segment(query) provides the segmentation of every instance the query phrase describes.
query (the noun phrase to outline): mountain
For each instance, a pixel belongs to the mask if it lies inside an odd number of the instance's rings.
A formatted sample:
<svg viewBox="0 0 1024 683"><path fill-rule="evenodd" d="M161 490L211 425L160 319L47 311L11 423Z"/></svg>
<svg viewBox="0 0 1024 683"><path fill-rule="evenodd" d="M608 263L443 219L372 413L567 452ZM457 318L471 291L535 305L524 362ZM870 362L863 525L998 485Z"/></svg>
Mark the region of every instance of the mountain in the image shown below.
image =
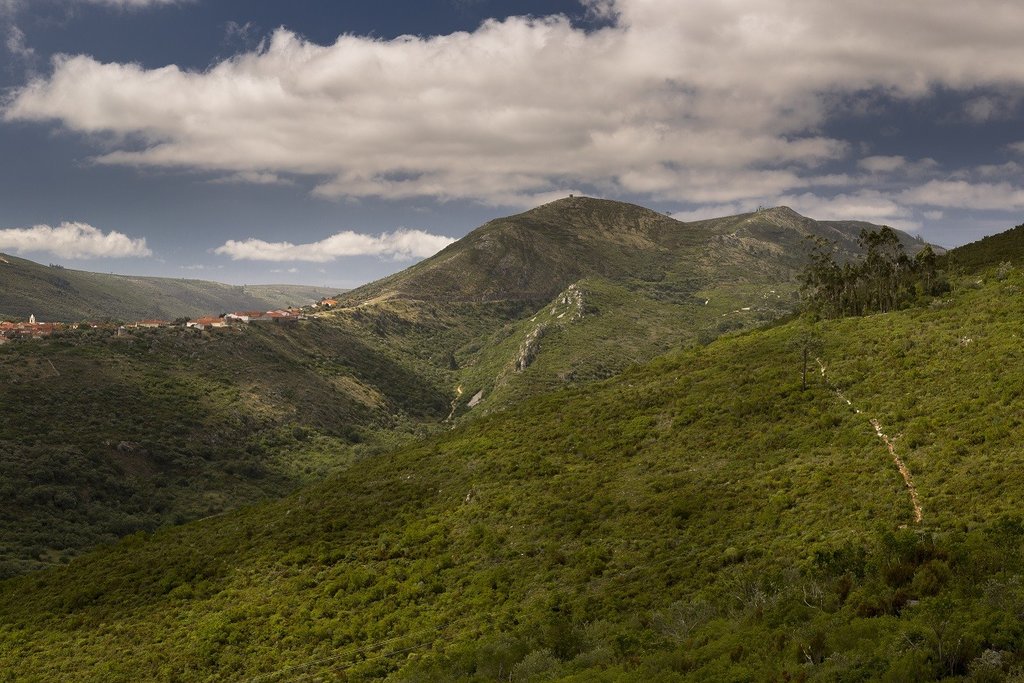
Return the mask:
<svg viewBox="0 0 1024 683"><path fill-rule="evenodd" d="M13 681L79 677L118 680L569 680L1010 680L1024 665L1024 531L1018 503L1024 493L1019 471L1024 427L1019 411L1024 384L1020 340L1024 278L1018 269L1001 279L973 277L933 304L885 314L813 323L799 319L681 350L608 380L532 398L384 456L356 460L344 471L285 498L196 523L131 537L59 568L0 583L0 669ZM802 354L810 335L820 339L820 352L807 390L801 390Z"/></svg>
<svg viewBox="0 0 1024 683"><path fill-rule="evenodd" d="M560 199L518 215L490 221L432 257L397 274L351 291L344 300L362 304L393 298L436 301L492 301L523 300L548 302L576 280L590 275L612 280L634 280L665 283L662 288L677 285L676 293L684 293L687 283L778 274L781 269L803 267L806 237L822 236L835 242L840 256L850 258L861 252L856 241L861 229L876 229L880 226L854 221L813 221L784 206L736 216L685 223L637 205L584 197ZM903 243L913 251L924 243L901 233Z"/></svg>
<svg viewBox="0 0 1024 683"><path fill-rule="evenodd" d="M0 253L0 316L24 320L34 314L39 320L71 322L86 320L112 320L173 319L242 310L266 310L288 305L304 305L338 292L332 289L289 285L233 286L209 281L105 274L67 269L59 266L47 266Z"/></svg>
<svg viewBox="0 0 1024 683"><path fill-rule="evenodd" d="M686 343L705 343L725 333L746 330L789 315L798 306L798 277L806 262L809 238L821 237L834 242L838 260L854 259L862 252L857 240L861 231L880 227L857 221L814 221L784 206L729 217L686 223L633 204L582 197L570 197L487 223L434 256L399 273L354 290L342 297L342 307L328 316L382 351L411 363L459 371L447 374L455 416L501 409L549 389L606 378ZM925 243L898 232L907 250L913 254Z"/></svg>
<svg viewBox="0 0 1024 683"><path fill-rule="evenodd" d="M255 326L203 334L190 330L139 330L119 339L104 331L69 333L58 338L15 342L0 346L0 377L12 391L0 429L0 483L10 505L0 520L0 574L7 575L59 562L116 536L198 518L285 493L365 456L509 407L559 388L581 388L662 354L785 318L792 313L805 235L839 234L841 254L852 255L860 224L821 224L782 208L688 225L634 205L575 197L488 224L422 265L343 296L341 308L288 328ZM491 281L490 295L461 297L463 274L475 282ZM107 286L125 287L115 276L98 276ZM50 277L67 271L33 266ZM29 268L13 262L0 267Z"/></svg>

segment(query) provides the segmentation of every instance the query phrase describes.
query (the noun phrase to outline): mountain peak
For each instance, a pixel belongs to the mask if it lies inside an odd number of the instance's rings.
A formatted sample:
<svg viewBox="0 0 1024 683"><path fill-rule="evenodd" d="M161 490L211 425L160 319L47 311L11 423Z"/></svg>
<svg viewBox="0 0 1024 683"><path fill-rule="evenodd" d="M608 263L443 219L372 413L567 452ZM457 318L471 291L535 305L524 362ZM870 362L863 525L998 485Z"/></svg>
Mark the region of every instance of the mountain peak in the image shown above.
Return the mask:
<svg viewBox="0 0 1024 683"><path fill-rule="evenodd" d="M783 205L778 206L762 209L762 212L771 215L792 217L807 218L790 207Z"/></svg>
<svg viewBox="0 0 1024 683"><path fill-rule="evenodd" d="M852 255L859 252L856 236L865 225L814 221L783 205L735 216L684 223L662 213L635 204L593 197L569 195L515 215L493 219L432 257L400 273L359 288L348 295L348 300L359 303L386 297L447 301L548 301L568 285L584 277L629 280L639 276L656 280L672 277L690 283L766 268L798 269L802 267L805 235L821 235L838 242L840 251Z"/></svg>

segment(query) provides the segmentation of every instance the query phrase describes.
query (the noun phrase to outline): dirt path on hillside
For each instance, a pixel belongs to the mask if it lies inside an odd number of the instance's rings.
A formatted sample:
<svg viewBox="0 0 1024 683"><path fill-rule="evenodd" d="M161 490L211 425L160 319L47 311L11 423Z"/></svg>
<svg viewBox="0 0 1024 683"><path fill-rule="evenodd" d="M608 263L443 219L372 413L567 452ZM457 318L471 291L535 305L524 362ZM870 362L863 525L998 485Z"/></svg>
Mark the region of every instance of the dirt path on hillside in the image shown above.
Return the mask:
<svg viewBox="0 0 1024 683"><path fill-rule="evenodd" d="M918 493L909 469L896 451L894 440L884 433L880 423L877 419L871 418L869 422L878 437L885 444L907 487L914 511L914 519L916 524L921 524L923 519L923 513ZM822 377L837 396L854 410L856 414L861 414L861 410L857 409L853 404L839 389L832 386L828 381L825 364L820 359L816 359L819 366Z"/></svg>
<svg viewBox="0 0 1024 683"><path fill-rule="evenodd" d="M456 386L456 397L452 400L451 405L451 410L449 414L445 420L445 422L452 420L456 411L458 401L463 394L463 390L462 385Z"/></svg>

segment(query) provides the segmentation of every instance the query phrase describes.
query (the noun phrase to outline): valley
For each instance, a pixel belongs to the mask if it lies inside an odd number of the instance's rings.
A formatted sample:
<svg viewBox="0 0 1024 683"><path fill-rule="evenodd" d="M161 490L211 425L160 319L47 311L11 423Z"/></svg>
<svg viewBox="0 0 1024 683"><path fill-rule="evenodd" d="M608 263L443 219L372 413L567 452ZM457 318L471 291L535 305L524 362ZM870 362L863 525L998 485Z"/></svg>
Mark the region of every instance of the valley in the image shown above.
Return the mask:
<svg viewBox="0 0 1024 683"><path fill-rule="evenodd" d="M1021 535L1015 480L1003 474L1018 465L1021 424L1013 398L1024 383L1018 368L1021 272L1001 280L981 273L932 305L891 313L816 323L829 375L800 390L799 319L678 351L599 383L542 394L383 456L357 460L347 469L283 499L152 534L139 534L56 570L7 581L0 603L6 671L30 681L85 667L111 681L147 677L281 680L301 676L404 680L556 677L575 681L640 675L688 680L803 677L814 679L942 677L976 669L1013 642L1020 596L1014 579L1024 567L1014 548ZM886 425L913 476L925 514L918 524L904 481L870 419ZM836 399L835 390L855 398L859 413Z"/></svg>
<svg viewBox="0 0 1024 683"><path fill-rule="evenodd" d="M0 436L8 508L2 521L4 583L0 584L0 667L11 680L41 680L83 669L104 680L348 678L354 680L598 679L640 675L695 680L742 677L816 679L954 674L999 651L1015 621L958 621L951 631L936 631L941 613L992 614L977 586L1011 585L1024 560L997 550L1021 531L1012 482L1000 474L1017 461L1016 370L991 381L995 368L1016 368L1021 272L994 263L952 282L953 290L891 313L824 320L796 316L806 236L865 229L863 224L823 224L777 209L687 225L629 205L576 198L495 222L403 273L342 295L338 307L288 326L137 330L126 338L53 338L0 346L0 367L20 395ZM535 258L516 236L528 228L557 235L563 218L575 235L565 273L544 270L512 287L500 278ZM619 267L605 247L616 220L636 248ZM801 389L801 357L812 336L819 369ZM467 296L461 277L493 283L486 297ZM835 251L839 259L859 258L853 238ZM917 646L901 655L886 655L909 637Z"/></svg>
<svg viewBox="0 0 1024 683"><path fill-rule="evenodd" d="M1001 0L825 3L814 0L399 0L376 2L236 0L0 0L0 477L0 683L1024 683L1024 59L1024 4Z"/></svg>
<svg viewBox="0 0 1024 683"><path fill-rule="evenodd" d="M437 255L391 277L343 294L333 310L306 309L308 315L285 329L258 324L202 331L180 327L130 329L124 338L100 328L0 346L0 371L19 394L0 433L5 487L13 504L0 529L0 574L9 575L65 561L96 544L127 534L203 517L286 493L370 455L559 389L588 386L677 348L701 344L788 317L798 304L798 279L808 236L839 235L837 257L852 259L859 248L853 236L868 224L815 222L784 208L688 224L631 204L575 196L486 224Z"/></svg>

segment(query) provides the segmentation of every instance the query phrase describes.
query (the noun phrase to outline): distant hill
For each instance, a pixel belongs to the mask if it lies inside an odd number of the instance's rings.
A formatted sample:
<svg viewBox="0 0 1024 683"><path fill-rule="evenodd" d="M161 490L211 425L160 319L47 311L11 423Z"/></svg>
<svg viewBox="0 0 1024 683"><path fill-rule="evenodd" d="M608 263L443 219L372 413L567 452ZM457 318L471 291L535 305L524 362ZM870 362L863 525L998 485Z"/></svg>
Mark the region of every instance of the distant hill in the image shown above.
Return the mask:
<svg viewBox="0 0 1024 683"><path fill-rule="evenodd" d="M275 285L243 285L245 293L264 301L274 308L297 307L307 305L325 298L332 298L349 290L316 286L281 284Z"/></svg>
<svg viewBox="0 0 1024 683"><path fill-rule="evenodd" d="M116 275L74 270L56 266L46 266L21 258L0 253L0 316L24 319L33 314L40 320L53 321L171 319L242 310L256 310L311 303L324 296L337 294L335 289L287 285L235 286L200 280Z"/></svg>

